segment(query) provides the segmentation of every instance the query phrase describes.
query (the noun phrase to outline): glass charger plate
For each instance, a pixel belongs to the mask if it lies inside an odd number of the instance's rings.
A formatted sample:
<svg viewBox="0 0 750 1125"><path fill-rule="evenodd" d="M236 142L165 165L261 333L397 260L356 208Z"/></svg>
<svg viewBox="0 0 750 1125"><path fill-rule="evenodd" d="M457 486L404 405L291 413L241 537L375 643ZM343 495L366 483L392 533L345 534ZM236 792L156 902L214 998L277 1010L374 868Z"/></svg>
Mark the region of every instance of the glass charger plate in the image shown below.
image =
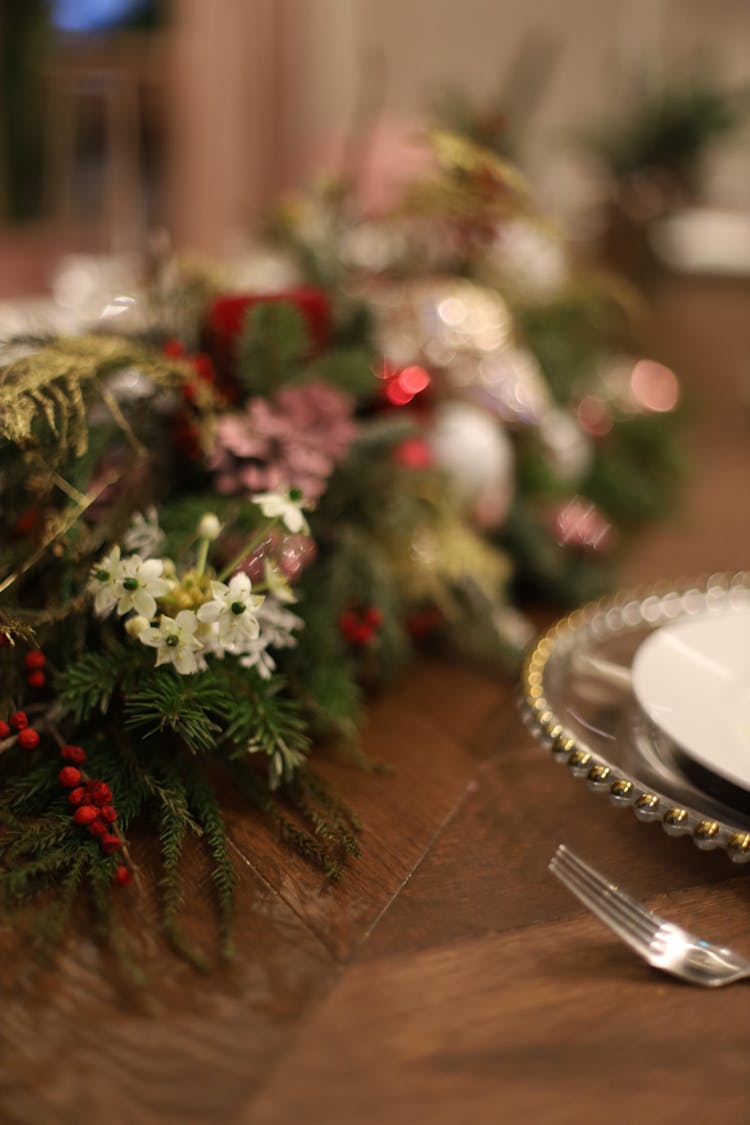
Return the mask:
<svg viewBox="0 0 750 1125"><path fill-rule="evenodd" d="M750 606L750 572L733 575L716 575L701 584L618 597L584 607L558 622L536 645L525 662L522 677L521 714L538 740L595 792L606 793L614 806L630 806L641 821L658 821L669 835L689 835L700 849L723 848L736 863L750 861L750 793L687 756L641 711L632 692L631 667L636 653L646 638L664 625L709 612L747 611Z"/></svg>

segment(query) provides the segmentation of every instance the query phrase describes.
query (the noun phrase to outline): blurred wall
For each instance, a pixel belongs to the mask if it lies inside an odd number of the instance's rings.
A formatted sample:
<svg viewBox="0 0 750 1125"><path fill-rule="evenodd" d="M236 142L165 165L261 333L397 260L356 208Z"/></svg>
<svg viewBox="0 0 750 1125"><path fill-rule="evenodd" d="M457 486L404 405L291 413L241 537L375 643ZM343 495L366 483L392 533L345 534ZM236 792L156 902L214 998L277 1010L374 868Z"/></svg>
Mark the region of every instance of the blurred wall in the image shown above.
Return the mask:
<svg viewBox="0 0 750 1125"><path fill-rule="evenodd" d="M575 132L607 119L636 90L700 51L727 85L750 85L750 0L523 0L462 0L459 4L430 0L224 0L218 5L199 0L177 0L175 69L174 224L180 241L218 250L285 187L296 182L322 159L330 161L368 101L376 102L385 122L412 122L422 115L434 94L448 85L488 99L500 89L522 45L535 33L557 49L525 142L525 159L546 205L565 211L565 193L578 190L569 157ZM708 173L710 191L718 202L747 206L750 175L750 136L747 131L716 154Z"/></svg>

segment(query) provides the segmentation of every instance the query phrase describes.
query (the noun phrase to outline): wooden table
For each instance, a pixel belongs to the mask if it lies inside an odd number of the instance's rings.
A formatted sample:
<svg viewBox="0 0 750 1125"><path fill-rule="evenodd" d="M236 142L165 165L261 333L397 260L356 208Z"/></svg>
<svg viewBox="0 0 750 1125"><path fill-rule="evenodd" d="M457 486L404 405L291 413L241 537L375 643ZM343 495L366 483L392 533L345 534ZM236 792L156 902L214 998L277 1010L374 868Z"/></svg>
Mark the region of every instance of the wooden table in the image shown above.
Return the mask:
<svg viewBox="0 0 750 1125"><path fill-rule="evenodd" d="M364 857L331 889L253 823L232 812L234 838L242 858L237 962L208 980L154 950L144 949L152 983L139 998L118 988L109 963L81 931L56 970L26 981L7 933L0 971L5 997L0 1024L0 1118L3 1124L89 1122L99 1125L146 1125L159 1122L356 1125L385 1122L439 1125L494 1122L685 1121L747 1122L750 1118L749 1012L746 986L715 993L689 988L648 970L547 874L547 863L558 842L565 841L670 917L750 954L750 880L722 854L700 852L686 839L672 839L594 796L534 746L514 714L511 685L471 669L435 661L423 663L372 708L365 738L367 751L397 767L391 776L371 776L332 761L325 768L365 817ZM640 582L690 573L747 568L750 558L750 420L746 406L750 369L750 284L672 281L654 293L660 353L671 359L689 390L691 471L683 513L645 536L629 561L623 581Z"/></svg>

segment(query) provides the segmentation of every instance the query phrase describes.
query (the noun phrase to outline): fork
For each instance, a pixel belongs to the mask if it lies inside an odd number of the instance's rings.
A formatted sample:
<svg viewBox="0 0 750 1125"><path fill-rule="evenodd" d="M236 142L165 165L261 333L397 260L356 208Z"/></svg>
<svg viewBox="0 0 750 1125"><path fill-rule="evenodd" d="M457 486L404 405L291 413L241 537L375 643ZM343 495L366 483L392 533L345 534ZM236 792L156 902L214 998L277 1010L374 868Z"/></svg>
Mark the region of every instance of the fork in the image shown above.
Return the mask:
<svg viewBox="0 0 750 1125"><path fill-rule="evenodd" d="M729 949L702 940L648 910L587 864L562 843L549 863L549 870L616 934L652 967L669 973L690 983L707 987L719 987L750 976L750 962Z"/></svg>

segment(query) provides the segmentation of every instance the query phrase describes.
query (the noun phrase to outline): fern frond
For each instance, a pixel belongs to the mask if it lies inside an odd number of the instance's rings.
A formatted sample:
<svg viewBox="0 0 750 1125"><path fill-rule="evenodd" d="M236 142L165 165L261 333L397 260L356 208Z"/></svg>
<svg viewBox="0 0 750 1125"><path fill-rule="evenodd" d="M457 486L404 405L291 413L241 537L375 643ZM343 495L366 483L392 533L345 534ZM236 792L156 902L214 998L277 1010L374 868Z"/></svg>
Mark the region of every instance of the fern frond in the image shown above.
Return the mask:
<svg viewBox="0 0 750 1125"><path fill-rule="evenodd" d="M39 444L39 430L45 428L55 440L55 460L60 461L70 454L79 457L85 453L88 443L88 427L86 417L86 396L92 393L102 395L96 377L134 364L146 375L162 386L176 385L190 376L187 368L125 338L89 335L75 338L62 338L12 362L0 370L0 436L25 448Z"/></svg>

